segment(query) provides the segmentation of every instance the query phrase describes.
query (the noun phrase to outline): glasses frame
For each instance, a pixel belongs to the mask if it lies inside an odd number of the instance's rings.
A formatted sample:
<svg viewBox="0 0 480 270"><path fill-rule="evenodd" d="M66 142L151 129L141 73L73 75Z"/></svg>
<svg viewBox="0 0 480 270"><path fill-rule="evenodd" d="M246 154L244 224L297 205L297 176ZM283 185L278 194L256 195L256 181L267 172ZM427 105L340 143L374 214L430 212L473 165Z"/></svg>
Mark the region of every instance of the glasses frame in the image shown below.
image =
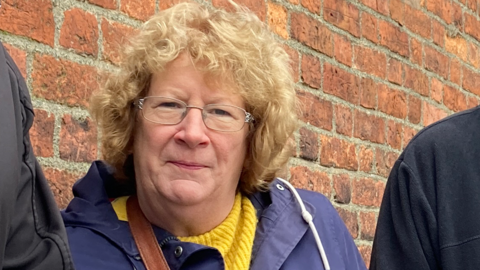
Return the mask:
<svg viewBox="0 0 480 270"><path fill-rule="evenodd" d="M174 98L163 96L147 96L140 99L133 103L138 109L142 111L142 115L144 119L151 122L164 125L176 125L182 122L187 115L189 110L193 108L198 109L202 111L202 120L206 127L212 130L223 132L235 132L241 130L245 125L245 123L253 123L255 119L251 114L244 109L240 107L232 105L226 104L208 104L203 107L189 105L181 100ZM170 100L177 101L185 106L185 110L180 120L176 123L167 124L159 122L154 121L145 117L145 115L143 112L143 106L146 99L149 98L165 98ZM242 126L237 130L226 130L228 131L223 130L215 129L208 126L205 122L206 114L204 114L204 110L205 106L210 106L213 105L217 105L233 107L242 110L245 114L245 119Z"/></svg>

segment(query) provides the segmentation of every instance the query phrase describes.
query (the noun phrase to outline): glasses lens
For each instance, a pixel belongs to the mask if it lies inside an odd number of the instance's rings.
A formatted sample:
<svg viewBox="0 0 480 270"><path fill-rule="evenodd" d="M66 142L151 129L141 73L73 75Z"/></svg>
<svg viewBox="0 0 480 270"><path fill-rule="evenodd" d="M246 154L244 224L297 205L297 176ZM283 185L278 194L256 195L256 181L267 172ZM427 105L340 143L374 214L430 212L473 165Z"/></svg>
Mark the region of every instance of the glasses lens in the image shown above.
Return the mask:
<svg viewBox="0 0 480 270"><path fill-rule="evenodd" d="M144 104L142 109L144 117L148 120L154 122L162 124L176 124L181 121L186 108L185 103L175 99L163 97L148 97L144 99Z"/></svg>
<svg viewBox="0 0 480 270"><path fill-rule="evenodd" d="M236 131L240 130L243 126L245 122L245 111L237 107L228 105L222 105L212 104L204 107L204 114L205 116L204 121L206 126L212 129L222 131Z"/></svg>

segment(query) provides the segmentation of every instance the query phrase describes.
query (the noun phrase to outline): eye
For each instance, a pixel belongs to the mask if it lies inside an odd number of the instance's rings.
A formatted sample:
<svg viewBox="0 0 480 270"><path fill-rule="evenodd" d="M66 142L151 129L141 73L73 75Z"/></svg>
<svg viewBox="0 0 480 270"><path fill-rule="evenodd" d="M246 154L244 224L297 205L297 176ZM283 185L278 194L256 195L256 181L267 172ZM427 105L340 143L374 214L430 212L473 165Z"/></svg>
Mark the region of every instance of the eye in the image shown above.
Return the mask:
<svg viewBox="0 0 480 270"><path fill-rule="evenodd" d="M182 107L180 103L174 102L163 102L158 105L159 107L172 108L177 108Z"/></svg>
<svg viewBox="0 0 480 270"><path fill-rule="evenodd" d="M209 109L208 113L216 116L230 116L231 118L232 114L231 113L225 110L217 108L214 108L210 110Z"/></svg>
<svg viewBox="0 0 480 270"><path fill-rule="evenodd" d="M152 108L159 109L183 109L184 105L178 102L172 101L157 101L152 104Z"/></svg>

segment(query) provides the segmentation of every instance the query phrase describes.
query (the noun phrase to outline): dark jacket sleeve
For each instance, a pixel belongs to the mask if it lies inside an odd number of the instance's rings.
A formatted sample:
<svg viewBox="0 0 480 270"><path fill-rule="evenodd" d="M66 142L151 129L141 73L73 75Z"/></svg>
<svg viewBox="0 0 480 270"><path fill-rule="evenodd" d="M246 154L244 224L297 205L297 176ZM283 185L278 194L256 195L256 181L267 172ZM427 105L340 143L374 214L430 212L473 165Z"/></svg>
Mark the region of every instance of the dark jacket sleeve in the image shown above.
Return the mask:
<svg viewBox="0 0 480 270"><path fill-rule="evenodd" d="M415 171L400 158L395 164L388 179L379 215L370 264L370 269L374 270L419 269L417 270L439 269L437 263L438 253L437 224L435 214L434 195L420 183L419 177ZM431 179L426 179L427 184Z"/></svg>
<svg viewBox="0 0 480 270"><path fill-rule="evenodd" d="M0 180L0 269L73 269L64 226L58 210L46 180L34 155L28 133L33 121L33 110L26 84L14 62L0 43Z"/></svg>

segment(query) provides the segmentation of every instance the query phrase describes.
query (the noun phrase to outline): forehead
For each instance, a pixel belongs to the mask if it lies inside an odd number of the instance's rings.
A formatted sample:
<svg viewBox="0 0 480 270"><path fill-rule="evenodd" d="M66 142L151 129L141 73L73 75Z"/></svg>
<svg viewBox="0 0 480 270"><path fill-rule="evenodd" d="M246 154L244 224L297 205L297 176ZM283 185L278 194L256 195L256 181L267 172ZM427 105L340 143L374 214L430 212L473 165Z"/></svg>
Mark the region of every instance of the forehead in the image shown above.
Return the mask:
<svg viewBox="0 0 480 270"><path fill-rule="evenodd" d="M201 61L194 63L188 53L182 53L174 60L165 65L164 71L153 73L147 95L151 96L154 95L173 95L178 98L184 99L188 99L191 94L202 94L210 99L233 100L237 101L244 100L237 86L233 81L230 76L226 74L222 74L216 70L209 71L207 63Z"/></svg>

